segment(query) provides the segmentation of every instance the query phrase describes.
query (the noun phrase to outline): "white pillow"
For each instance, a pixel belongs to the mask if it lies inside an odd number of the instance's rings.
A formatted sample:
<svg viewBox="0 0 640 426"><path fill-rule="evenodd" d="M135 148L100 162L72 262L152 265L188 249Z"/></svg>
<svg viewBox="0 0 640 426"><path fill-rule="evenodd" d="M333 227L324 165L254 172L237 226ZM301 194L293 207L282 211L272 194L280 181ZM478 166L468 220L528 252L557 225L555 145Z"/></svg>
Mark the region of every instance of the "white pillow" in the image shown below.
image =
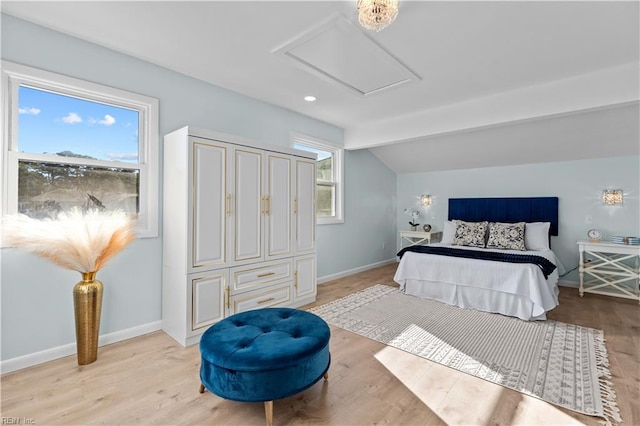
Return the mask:
<svg viewBox="0 0 640 426"><path fill-rule="evenodd" d="M549 238L550 222L535 222L531 223L526 223L525 230L525 248L528 250L542 251L540 250L549 250Z"/></svg>
<svg viewBox="0 0 640 426"><path fill-rule="evenodd" d="M445 244L452 245L454 242L456 230L456 224L453 222L448 220L444 222L442 237L440 243Z"/></svg>

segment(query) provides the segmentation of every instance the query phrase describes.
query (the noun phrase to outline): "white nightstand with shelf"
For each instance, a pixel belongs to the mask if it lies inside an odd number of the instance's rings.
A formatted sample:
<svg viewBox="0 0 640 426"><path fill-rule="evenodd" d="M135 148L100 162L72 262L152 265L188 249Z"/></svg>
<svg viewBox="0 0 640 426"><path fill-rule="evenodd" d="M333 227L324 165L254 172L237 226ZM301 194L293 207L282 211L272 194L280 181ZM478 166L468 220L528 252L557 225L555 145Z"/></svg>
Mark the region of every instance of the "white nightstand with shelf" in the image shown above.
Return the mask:
<svg viewBox="0 0 640 426"><path fill-rule="evenodd" d="M611 242L578 241L579 251L579 268L580 284L579 291L581 297L585 292L590 293L626 298L640 301L640 246L609 243Z"/></svg>
<svg viewBox="0 0 640 426"><path fill-rule="evenodd" d="M432 239L441 239L442 232L438 231L425 232L421 231L400 231L400 248L403 248L405 242L409 242L409 246L415 245L419 245L430 244Z"/></svg>

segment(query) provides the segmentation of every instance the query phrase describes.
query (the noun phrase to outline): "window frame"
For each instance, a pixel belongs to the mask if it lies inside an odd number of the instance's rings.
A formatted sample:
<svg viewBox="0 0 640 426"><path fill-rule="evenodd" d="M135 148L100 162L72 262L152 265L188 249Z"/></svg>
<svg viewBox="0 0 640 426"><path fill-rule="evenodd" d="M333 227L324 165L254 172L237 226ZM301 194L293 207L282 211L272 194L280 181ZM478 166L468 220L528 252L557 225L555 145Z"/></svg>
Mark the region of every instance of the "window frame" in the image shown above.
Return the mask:
<svg viewBox="0 0 640 426"><path fill-rule="evenodd" d="M138 238L154 238L159 236L158 218L159 214L158 194L159 176L159 115L158 100L151 97L11 62L2 60L2 103L4 112L1 121L3 139L0 162L2 169L0 176L0 185L2 192L0 211L3 215L18 213L18 165L20 160L61 164L93 166L107 168L118 168L139 171L139 207L136 231ZM17 139L19 114L18 89L20 85L104 104L135 110L139 113L138 132L138 163L91 159L19 152Z"/></svg>
<svg viewBox="0 0 640 426"><path fill-rule="evenodd" d="M319 181L316 177L316 185L322 185L333 186L335 189L335 197L334 216L317 216L317 224L320 225L344 223L344 172L343 161L344 149L331 143L302 133L292 132L291 136L292 146L299 145L303 145L312 148L332 153L333 161L333 179L331 182L325 181Z"/></svg>

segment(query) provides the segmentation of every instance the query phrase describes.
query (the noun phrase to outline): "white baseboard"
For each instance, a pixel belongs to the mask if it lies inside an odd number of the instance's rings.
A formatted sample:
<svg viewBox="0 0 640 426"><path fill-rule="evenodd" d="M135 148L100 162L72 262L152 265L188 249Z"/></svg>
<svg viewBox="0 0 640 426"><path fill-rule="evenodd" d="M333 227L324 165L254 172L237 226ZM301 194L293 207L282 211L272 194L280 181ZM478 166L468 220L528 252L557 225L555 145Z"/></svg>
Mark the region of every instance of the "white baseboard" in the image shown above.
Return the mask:
<svg viewBox="0 0 640 426"><path fill-rule="evenodd" d="M394 258L385 260L371 264L352 269L329 275L321 277L318 277L317 282L319 284L323 284L327 282L331 281L361 272L378 267L397 262L397 258L395 256Z"/></svg>
<svg viewBox="0 0 640 426"><path fill-rule="evenodd" d="M76 352L76 342L60 346L6 360L0 362L0 372L3 374L22 369L53 360L75 354ZM161 320L130 328L103 335L99 337L99 346L103 346L146 334L157 331L161 329Z"/></svg>
<svg viewBox="0 0 640 426"><path fill-rule="evenodd" d="M579 282L575 281L567 280L559 280L558 282L558 286L575 288L579 288Z"/></svg>

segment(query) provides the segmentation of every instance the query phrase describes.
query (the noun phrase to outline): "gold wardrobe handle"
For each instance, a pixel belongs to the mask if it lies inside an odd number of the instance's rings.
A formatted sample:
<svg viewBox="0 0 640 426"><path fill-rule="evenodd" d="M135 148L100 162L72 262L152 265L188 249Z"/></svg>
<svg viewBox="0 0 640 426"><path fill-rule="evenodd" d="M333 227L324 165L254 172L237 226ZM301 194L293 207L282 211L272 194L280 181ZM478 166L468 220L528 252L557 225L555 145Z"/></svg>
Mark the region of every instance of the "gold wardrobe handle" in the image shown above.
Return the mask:
<svg viewBox="0 0 640 426"><path fill-rule="evenodd" d="M230 286L226 286L225 293L225 298L226 308L229 309L230 307Z"/></svg>
<svg viewBox="0 0 640 426"><path fill-rule="evenodd" d="M257 277L260 278L270 276L275 274L275 272L267 272L269 273L258 274Z"/></svg>
<svg viewBox="0 0 640 426"><path fill-rule="evenodd" d="M231 216L231 194L228 194L227 197L227 215L230 216Z"/></svg>
<svg viewBox="0 0 640 426"><path fill-rule="evenodd" d="M257 302L257 304L261 304L269 302L275 300L275 298L274 297L270 297L270 298L262 300Z"/></svg>

